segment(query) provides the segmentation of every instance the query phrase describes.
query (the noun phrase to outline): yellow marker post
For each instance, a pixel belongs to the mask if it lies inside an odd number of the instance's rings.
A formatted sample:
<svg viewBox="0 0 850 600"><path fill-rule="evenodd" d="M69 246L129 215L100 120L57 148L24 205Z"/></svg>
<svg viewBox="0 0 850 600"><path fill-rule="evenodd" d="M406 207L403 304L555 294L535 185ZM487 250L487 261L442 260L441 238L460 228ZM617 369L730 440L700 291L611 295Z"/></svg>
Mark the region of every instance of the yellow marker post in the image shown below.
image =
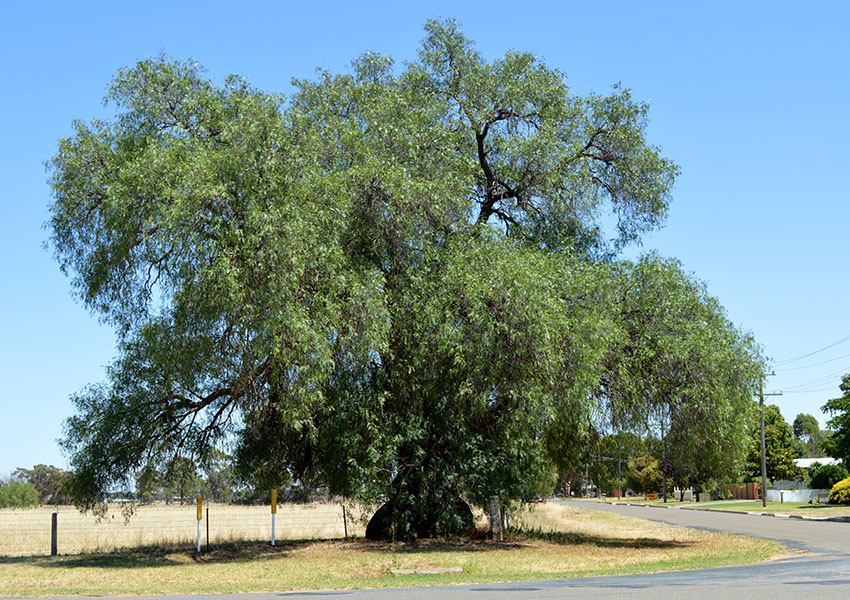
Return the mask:
<svg viewBox="0 0 850 600"><path fill-rule="evenodd" d="M277 490L272 488L271 493L271 504L272 522L272 526L271 545L275 547L275 520L277 509Z"/></svg>
<svg viewBox="0 0 850 600"><path fill-rule="evenodd" d="M203 500L201 495L197 495L197 551L199 555L201 551L201 522L203 514Z"/></svg>

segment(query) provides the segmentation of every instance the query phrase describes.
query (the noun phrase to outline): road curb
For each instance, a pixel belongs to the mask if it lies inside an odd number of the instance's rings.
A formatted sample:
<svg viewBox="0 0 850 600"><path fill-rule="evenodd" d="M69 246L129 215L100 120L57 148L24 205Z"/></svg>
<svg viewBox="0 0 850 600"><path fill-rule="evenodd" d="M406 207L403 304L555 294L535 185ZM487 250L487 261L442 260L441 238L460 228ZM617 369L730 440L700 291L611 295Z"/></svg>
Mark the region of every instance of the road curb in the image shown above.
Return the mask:
<svg viewBox="0 0 850 600"><path fill-rule="evenodd" d="M607 502L603 503L608 504L615 506L630 506L650 508L678 509L679 507L669 505L659 504L649 504L629 503Z"/></svg>

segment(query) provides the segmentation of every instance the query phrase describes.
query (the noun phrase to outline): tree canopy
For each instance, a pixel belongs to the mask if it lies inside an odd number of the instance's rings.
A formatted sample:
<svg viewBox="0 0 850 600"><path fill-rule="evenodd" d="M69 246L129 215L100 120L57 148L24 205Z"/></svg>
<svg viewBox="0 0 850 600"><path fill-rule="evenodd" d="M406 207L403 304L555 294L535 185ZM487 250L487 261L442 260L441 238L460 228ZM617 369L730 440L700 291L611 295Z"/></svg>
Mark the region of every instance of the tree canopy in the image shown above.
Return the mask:
<svg viewBox="0 0 850 600"><path fill-rule="evenodd" d="M52 465L36 464L31 469L17 468L13 474L13 478L22 482L32 484L37 491L39 504L68 504L70 499L65 488L70 474Z"/></svg>
<svg viewBox="0 0 850 600"><path fill-rule="evenodd" d="M815 458L820 455L821 445L824 439L824 435L820 428L818 421L813 415L804 413L799 413L795 418L792 426L792 430L795 438L799 444L801 453L810 458Z"/></svg>
<svg viewBox="0 0 850 600"><path fill-rule="evenodd" d="M677 261L648 255L636 263L620 263L620 284L622 291L615 319L622 331L617 343L610 346L600 392L607 401L612 421L620 427L649 427L650 432L662 442L661 464L662 472L683 487L732 478L740 471L747 448L747 432L751 421L750 406L762 365L757 345L752 337L731 325L718 301L708 294L704 284L686 273Z"/></svg>
<svg viewBox="0 0 850 600"><path fill-rule="evenodd" d="M382 534L399 538L455 532L467 525L457 500L483 502L488 496L523 497L558 463L558 451L581 439L601 399L665 409L668 416L686 405L706 417L710 398L723 406L716 418L733 425L735 407L722 394L751 392L751 367L760 360L750 341L729 324L718 305L677 264L651 256L634 265L615 261L617 250L664 222L677 167L644 139L648 107L619 86L609 95L577 96L568 89L564 75L528 53L513 52L488 63L454 22L428 22L418 59L398 70L389 58L369 52L353 62L350 74L319 73L314 81L296 81L292 98L261 92L234 75L218 87L194 64L160 56L118 72L106 97L117 110L113 120L78 123L50 163L54 196L50 225L56 257L84 304L117 330L120 352L103 382L74 395L77 414L67 421L65 442L74 472L70 490L83 504L97 502L108 487L149 466L161 471L179 455L209 463L224 446L233 446L237 472L269 487L292 481L323 483L335 494L388 502L389 528ZM678 309L680 295L665 299L666 282L660 279L644 305L632 305L633 279L655 268L689 290L685 308ZM657 362L649 335L671 342L681 332L686 340ZM653 315L670 312L679 317L656 326Z"/></svg>
<svg viewBox="0 0 850 600"><path fill-rule="evenodd" d="M783 417L778 406L774 405L765 405L764 410L766 476L772 482L779 480L789 480L794 481L804 479L805 472L795 464L794 459L799 457L797 452L791 427ZM756 424L751 428L749 443L750 448L747 460L747 474L754 480L759 480L761 476L761 441L760 426ZM753 403L753 412L759 410L758 406Z"/></svg>
<svg viewBox="0 0 850 600"><path fill-rule="evenodd" d="M829 455L842 461L846 465L850 464L850 375L844 375L839 387L843 395L828 401L821 409L830 416L827 425L832 434L822 443Z"/></svg>
<svg viewBox="0 0 850 600"><path fill-rule="evenodd" d="M39 502L39 493L33 485L34 484L14 480L7 482L0 481L0 508L25 508L37 506Z"/></svg>

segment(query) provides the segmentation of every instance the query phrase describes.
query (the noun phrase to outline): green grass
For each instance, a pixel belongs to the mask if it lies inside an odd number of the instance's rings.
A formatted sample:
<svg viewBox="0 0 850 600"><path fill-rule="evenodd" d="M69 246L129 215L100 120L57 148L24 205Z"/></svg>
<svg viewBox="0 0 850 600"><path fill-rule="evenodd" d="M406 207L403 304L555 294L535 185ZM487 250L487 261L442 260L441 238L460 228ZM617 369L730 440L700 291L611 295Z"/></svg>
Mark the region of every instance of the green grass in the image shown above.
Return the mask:
<svg viewBox="0 0 850 600"><path fill-rule="evenodd" d="M524 529L511 532L510 539L499 543L470 539L397 544L351 540L283 542L274 548L258 541L217 545L210 552L197 557L192 550L156 547L69 556L0 558L0 596L163 594L169 593L200 594L367 588L478 583L656 572L724 566L765 560L785 551L779 543L681 528L608 513L586 511L552 503L515 515L514 521ZM464 572L438 575L392 575L392 569L460 567Z"/></svg>
<svg viewBox="0 0 850 600"><path fill-rule="evenodd" d="M850 505L824 505L794 502L767 502L767 507L763 506L762 501L751 501L749 502L720 502L701 504L694 504L693 507L708 510L728 510L744 512L764 512L822 517L827 516L850 516Z"/></svg>

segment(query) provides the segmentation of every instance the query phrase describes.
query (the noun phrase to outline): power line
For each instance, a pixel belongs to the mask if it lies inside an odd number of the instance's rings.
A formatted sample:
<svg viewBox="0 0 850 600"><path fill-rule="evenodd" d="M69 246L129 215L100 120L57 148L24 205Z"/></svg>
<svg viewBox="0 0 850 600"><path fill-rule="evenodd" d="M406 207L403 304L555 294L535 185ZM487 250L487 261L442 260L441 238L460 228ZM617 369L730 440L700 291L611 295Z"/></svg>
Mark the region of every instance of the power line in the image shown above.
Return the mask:
<svg viewBox="0 0 850 600"><path fill-rule="evenodd" d="M798 367L781 368L775 370L782 371L791 371L800 370L822 365L849 357L850 357L850 353L831 359L817 363L812 364Z"/></svg>
<svg viewBox="0 0 850 600"><path fill-rule="evenodd" d="M774 362L774 365L778 365L789 364L803 359L819 353L841 344L850 340L850 335L848 335L835 342L824 347L809 353L792 358Z"/></svg>
<svg viewBox="0 0 850 600"><path fill-rule="evenodd" d="M796 390L802 388L806 388L815 385L824 383L840 375L847 373L850 369L847 367L842 368L842 369L815 379L791 386L785 389L788 390Z"/></svg>

